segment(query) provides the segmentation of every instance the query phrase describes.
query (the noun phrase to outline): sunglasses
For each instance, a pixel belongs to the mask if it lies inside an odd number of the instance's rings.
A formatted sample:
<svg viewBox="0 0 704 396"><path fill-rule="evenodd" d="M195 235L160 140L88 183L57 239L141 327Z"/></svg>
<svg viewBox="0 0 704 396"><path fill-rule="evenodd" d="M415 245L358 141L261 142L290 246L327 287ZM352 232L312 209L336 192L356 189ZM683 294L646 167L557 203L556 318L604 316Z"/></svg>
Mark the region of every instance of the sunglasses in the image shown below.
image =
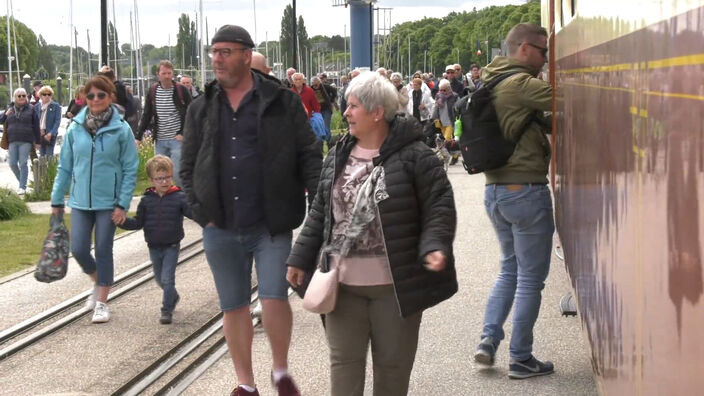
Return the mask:
<svg viewBox="0 0 704 396"><path fill-rule="evenodd" d="M538 49L543 57L547 57L548 48L546 48L533 44L529 42L526 42L526 44L536 49Z"/></svg>
<svg viewBox="0 0 704 396"><path fill-rule="evenodd" d="M150 178L154 181L158 183L163 183L168 181L172 179L172 176L164 176L166 177L162 177Z"/></svg>
<svg viewBox="0 0 704 396"><path fill-rule="evenodd" d="M41 96L52 96L52 94L48 93L42 93Z"/></svg>
<svg viewBox="0 0 704 396"><path fill-rule="evenodd" d="M17 98L25 98L28 96L24 94L19 94L18 93Z"/></svg>
<svg viewBox="0 0 704 396"><path fill-rule="evenodd" d="M97 98L101 100L106 98L107 97L107 93L105 92L100 92L96 94L94 93L88 93L85 97L89 100L94 100L97 95Z"/></svg>

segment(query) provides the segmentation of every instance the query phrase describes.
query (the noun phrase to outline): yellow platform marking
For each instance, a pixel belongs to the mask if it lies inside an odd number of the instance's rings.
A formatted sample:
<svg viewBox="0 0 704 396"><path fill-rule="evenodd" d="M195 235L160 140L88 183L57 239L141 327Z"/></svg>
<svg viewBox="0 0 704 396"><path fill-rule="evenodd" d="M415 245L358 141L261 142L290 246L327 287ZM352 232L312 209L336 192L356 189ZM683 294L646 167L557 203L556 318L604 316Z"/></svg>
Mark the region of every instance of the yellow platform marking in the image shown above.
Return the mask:
<svg viewBox="0 0 704 396"><path fill-rule="evenodd" d="M611 65L595 66L563 70L558 71L558 74L596 73L605 72L625 71L630 70L643 70L683 66L692 66L704 64L704 54L693 54L689 55L648 61L644 61L633 63L628 63Z"/></svg>

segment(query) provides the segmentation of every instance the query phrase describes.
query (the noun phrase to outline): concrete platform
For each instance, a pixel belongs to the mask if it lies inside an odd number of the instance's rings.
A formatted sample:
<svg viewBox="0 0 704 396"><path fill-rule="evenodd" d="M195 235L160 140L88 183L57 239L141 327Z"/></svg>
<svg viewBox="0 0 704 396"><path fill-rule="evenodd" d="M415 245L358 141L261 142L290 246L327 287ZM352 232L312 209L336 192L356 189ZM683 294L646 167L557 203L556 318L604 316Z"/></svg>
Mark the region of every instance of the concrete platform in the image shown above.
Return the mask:
<svg viewBox="0 0 704 396"><path fill-rule="evenodd" d="M450 168L449 174L454 190L459 219L455 247L460 291L452 298L435 307L425 311L416 360L410 383L409 395L597 395L597 390L589 359L589 354L578 318L561 318L558 307L560 297L570 289L563 263L553 255L551 270L543 295L541 311L535 330L535 353L538 358L552 360L556 368L555 374L526 380L512 380L508 378L508 350L506 341L499 347L495 368L487 369L475 367L471 357L479 339L486 302L498 272L499 248L493 229L485 213L483 201L484 176L470 176L458 165ZM327 345L319 317L302 309L300 299L294 296L291 300L294 313L293 341L290 351L290 369L303 395L329 395L329 366ZM186 395L226 395L236 385L236 379L230 358L226 356L187 390ZM254 353L255 378L261 395L276 395L269 381L271 362L269 345L263 330L255 332ZM365 395L372 395L371 359L368 360ZM510 316L505 329L510 336Z"/></svg>
<svg viewBox="0 0 704 396"><path fill-rule="evenodd" d="M543 303L535 334L535 353L540 358L553 360L557 369L553 375L521 381L507 379L508 353L505 341L499 350L495 369L481 369L474 366L471 356L479 337L485 304L498 270L499 249L494 232L484 212L483 201L483 176L468 177L460 166L452 166L449 173L454 188L459 217L458 231L455 243L460 291L453 298L425 312L418 351L410 386L410 395L596 395L597 391L589 360L589 351L584 341L578 319L561 317L558 308L559 298L570 289L563 264L555 256L543 296ZM177 309L173 325L164 326L157 323L160 293L154 282L110 304L114 317L108 324L94 325L86 317L43 341L0 363L0 394L108 394L124 381L214 314L219 306L207 262L202 258L177 270L177 287L183 298ZM304 395L329 395L328 352L319 317L302 310L298 297L291 298L294 315L293 341L290 353L290 370ZM75 263L71 263L67 279L47 285L36 282L30 274L0 285L0 328L5 328L89 287L88 279ZM227 355L187 390L188 395L227 395L236 384L232 363ZM148 259L142 233L138 232L115 242L116 274ZM253 348L255 373L261 395L275 395L268 378L271 362L268 342L262 329L256 330ZM188 221L185 242L200 237L200 227ZM371 395L372 365L368 364L366 393ZM510 318L505 330L510 335Z"/></svg>

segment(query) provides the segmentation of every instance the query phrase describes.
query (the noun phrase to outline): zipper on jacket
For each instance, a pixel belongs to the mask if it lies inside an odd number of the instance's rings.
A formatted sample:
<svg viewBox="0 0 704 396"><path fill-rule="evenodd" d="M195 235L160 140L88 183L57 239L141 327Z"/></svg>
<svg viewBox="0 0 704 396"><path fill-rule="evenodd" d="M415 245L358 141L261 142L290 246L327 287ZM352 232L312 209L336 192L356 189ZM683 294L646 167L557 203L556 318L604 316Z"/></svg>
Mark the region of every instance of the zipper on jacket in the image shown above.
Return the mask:
<svg viewBox="0 0 704 396"><path fill-rule="evenodd" d="M403 313L401 308L400 303L396 289L396 285L391 268L391 262L389 257L388 248L386 242L385 233L384 235L383 225L378 204L376 204L376 210L380 228L382 239L384 245L385 255L387 260L388 266L388 270L390 274L394 293L397 305L399 311L399 315L403 318Z"/></svg>
<svg viewBox="0 0 704 396"><path fill-rule="evenodd" d="M93 163L95 148L95 137L93 137L91 147L92 145L91 152L90 162L89 183L89 187L88 191L89 199L89 208L92 209L92 183L93 167Z"/></svg>

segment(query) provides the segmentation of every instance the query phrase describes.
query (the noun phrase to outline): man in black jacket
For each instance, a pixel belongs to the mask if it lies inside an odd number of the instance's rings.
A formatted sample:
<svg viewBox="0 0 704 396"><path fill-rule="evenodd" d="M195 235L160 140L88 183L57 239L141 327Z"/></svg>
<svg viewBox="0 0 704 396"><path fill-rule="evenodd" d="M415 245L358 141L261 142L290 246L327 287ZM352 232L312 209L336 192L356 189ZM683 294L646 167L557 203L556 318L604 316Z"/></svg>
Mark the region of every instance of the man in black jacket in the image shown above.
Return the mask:
<svg viewBox="0 0 704 396"><path fill-rule="evenodd" d="M135 140L141 140L146 129L150 129L155 143L155 154L165 155L171 159L174 165L174 184L180 185L179 170L180 170L184 123L186 114L186 110L192 99L190 92L182 85L173 81L173 65L167 60L162 60L157 68L159 82L153 85L146 95L143 113Z"/></svg>
<svg viewBox="0 0 704 396"><path fill-rule="evenodd" d="M205 93L195 100L188 110L186 119L181 174L184 189L196 220L203 228L204 246L224 315L224 331L239 383L233 394L242 395L257 395L252 369L251 348L253 332L249 308L252 257L256 262L259 293L263 308L263 324L271 344L273 359L273 378L280 395L299 395L298 391L287 372L287 357L292 325L292 313L288 302L285 261L291 249L292 230L301 224L306 212L306 188L311 202L317 187L322 158L299 96L251 67L253 42L248 32L239 26L225 25L213 36L210 54L216 79L206 86Z"/></svg>

